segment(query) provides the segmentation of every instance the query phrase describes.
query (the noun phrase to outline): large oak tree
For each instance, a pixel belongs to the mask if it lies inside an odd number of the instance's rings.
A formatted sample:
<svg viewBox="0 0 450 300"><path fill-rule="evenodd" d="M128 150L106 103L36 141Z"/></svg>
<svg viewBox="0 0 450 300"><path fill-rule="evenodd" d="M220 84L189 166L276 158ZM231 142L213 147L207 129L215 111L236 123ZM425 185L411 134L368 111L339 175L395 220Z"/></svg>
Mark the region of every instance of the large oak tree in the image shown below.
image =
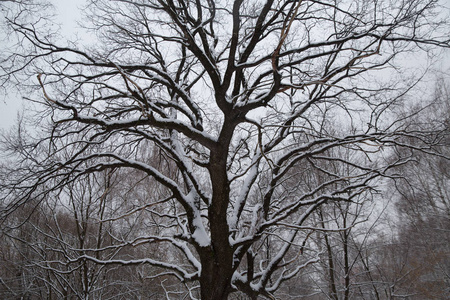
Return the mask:
<svg viewBox="0 0 450 300"><path fill-rule="evenodd" d="M101 258L101 248L82 252L68 264L86 260L102 265L152 265L166 278L170 275L188 287L190 298L225 299L233 292L240 291L252 299L263 297L272 298L282 283L295 277L305 266L318 260L319 253L307 248L310 226L305 223L316 209L332 201L356 201L369 191L379 176L390 176L390 169L405 162L401 159L385 161L377 159L377 153L391 147L420 147L429 152L439 143L439 128L411 129L391 114L391 107L410 98L416 81L401 76L401 58L405 53L449 46L448 27L440 18L438 2L433 0L387 1L333 1L153 0L91 0L88 5L88 19L85 25L97 37L86 46L77 41L68 42L53 33L45 14L30 2L17 3L18 14L6 14L9 27L21 40L12 52L5 53L2 62L2 86L6 88L13 84L36 89L25 97L39 104L41 123L46 130L43 134L19 134L7 144L13 155L8 165L3 165L2 190L2 208L5 215L32 200L39 203L89 175L105 171L132 170L137 182L148 179L155 192L128 210L116 210L116 215L97 222L122 222L135 219L143 211L162 225L163 230L150 230L132 239L118 237L112 247L160 245L168 255L156 255L150 251L143 257L129 259ZM308 173L327 180L314 180Z"/></svg>

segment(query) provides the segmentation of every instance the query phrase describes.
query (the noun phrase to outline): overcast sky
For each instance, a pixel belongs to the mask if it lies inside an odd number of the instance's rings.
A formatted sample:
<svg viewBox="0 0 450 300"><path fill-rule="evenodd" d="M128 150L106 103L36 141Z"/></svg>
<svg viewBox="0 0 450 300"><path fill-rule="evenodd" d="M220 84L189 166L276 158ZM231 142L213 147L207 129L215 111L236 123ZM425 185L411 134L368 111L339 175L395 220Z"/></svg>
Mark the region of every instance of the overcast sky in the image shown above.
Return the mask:
<svg viewBox="0 0 450 300"><path fill-rule="evenodd" d="M81 30L76 23L80 18L80 9L86 1L84 0L52 0L55 6L57 17L57 22L61 24L62 34L70 37ZM0 129L7 129L11 127L17 119L17 115L23 110L23 103L19 95L12 93L5 98L7 99L0 98Z"/></svg>
<svg viewBox="0 0 450 300"><path fill-rule="evenodd" d="M85 0L52 0L55 6L58 17L57 20L61 25L62 34L69 38L77 33L80 35L80 29L76 21L81 19L81 9L85 3ZM12 126L17 118L17 114L22 110L23 104L19 96L15 94L11 94L5 99L0 99L0 129L6 129ZM444 56L440 65L441 71L447 73L448 78L450 78L450 51L446 51L446 55ZM443 1L447 3L447 0Z"/></svg>

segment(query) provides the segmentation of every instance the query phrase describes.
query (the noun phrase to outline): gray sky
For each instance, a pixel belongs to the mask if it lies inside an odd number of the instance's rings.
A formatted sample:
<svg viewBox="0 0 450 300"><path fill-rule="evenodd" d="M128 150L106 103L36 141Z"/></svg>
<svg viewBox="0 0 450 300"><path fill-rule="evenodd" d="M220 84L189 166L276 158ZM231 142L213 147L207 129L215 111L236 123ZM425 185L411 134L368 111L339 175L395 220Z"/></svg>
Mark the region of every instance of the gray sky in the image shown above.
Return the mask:
<svg viewBox="0 0 450 300"><path fill-rule="evenodd" d="M80 29L76 22L80 17L80 8L85 2L85 0L51 0L55 6L57 15L57 22L61 24L61 33L69 38L81 30ZM15 93L11 93L5 98L0 99L0 128L5 130L11 127L17 119L17 116L23 109L24 104L19 95Z"/></svg>
<svg viewBox="0 0 450 300"><path fill-rule="evenodd" d="M66 38L74 37L76 33L80 37L87 36L85 33L84 36L76 21L81 19L81 13L80 8L85 4L86 0L51 0L55 5L57 16L57 22L61 24L61 32ZM13 125L17 118L18 113L21 112L24 105L19 95L13 93L8 95L6 99L0 99L0 129L8 129ZM450 51L447 49L446 54L441 57L443 63L439 64L440 70L437 71L446 72L446 77L450 77ZM450 2L450 0L446 0L442 3ZM405 63L409 64L411 60Z"/></svg>

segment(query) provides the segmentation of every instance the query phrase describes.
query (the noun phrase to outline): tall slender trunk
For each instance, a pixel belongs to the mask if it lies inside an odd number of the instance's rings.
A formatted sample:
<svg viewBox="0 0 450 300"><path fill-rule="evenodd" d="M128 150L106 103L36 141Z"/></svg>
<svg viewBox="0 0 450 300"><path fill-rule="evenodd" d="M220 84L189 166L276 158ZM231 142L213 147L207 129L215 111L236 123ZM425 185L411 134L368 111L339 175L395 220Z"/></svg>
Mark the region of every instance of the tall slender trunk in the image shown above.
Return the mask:
<svg viewBox="0 0 450 300"><path fill-rule="evenodd" d="M329 297L334 300L338 300L338 296L335 278L335 269L333 256L331 244L330 243L327 234L325 234L324 237L325 244L327 251L328 265L329 287L330 291L329 293ZM321 220L321 226L325 229L324 217L321 208L319 208L318 211L319 216Z"/></svg>
<svg viewBox="0 0 450 300"><path fill-rule="evenodd" d="M344 294L344 300L348 300L349 299L350 291L350 276L349 253L348 246L349 238L349 234L348 230L344 230L343 234L343 238L344 264L344 271L345 273L344 278L345 282L344 283L345 287ZM346 218L344 218L343 228L344 227L345 229L347 225L346 221Z"/></svg>

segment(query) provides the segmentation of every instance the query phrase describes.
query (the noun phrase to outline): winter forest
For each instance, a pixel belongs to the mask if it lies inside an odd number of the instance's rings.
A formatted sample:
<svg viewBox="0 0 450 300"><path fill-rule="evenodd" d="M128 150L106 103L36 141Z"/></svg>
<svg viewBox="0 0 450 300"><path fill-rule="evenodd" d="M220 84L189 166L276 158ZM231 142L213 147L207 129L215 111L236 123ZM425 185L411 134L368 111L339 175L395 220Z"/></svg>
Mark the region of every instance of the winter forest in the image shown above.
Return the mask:
<svg viewBox="0 0 450 300"><path fill-rule="evenodd" d="M22 99L27 107L0 135L0 299L275 299L338 300L361 299L450 299L450 36L450 2L443 0L86 0L79 21L80 37L62 35L53 4L45 0L1 0L0 94L4 103Z"/></svg>

